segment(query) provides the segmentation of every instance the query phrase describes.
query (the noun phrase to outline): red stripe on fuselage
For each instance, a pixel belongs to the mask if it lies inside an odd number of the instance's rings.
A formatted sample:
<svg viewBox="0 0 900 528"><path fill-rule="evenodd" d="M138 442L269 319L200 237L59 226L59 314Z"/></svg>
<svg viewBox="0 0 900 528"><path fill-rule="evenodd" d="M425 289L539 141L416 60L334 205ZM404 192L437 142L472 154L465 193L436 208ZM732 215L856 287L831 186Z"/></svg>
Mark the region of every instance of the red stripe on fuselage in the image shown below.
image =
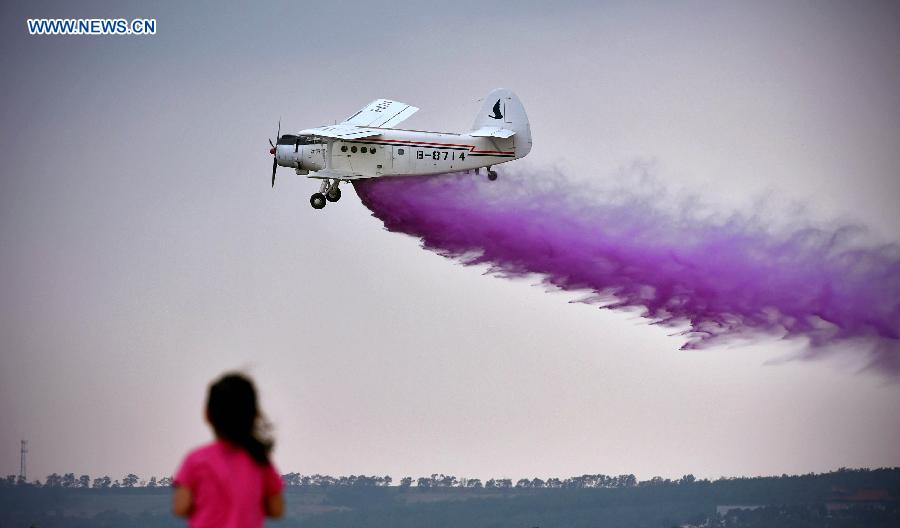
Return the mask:
<svg viewBox="0 0 900 528"><path fill-rule="evenodd" d="M401 140L379 139L373 139L372 142L383 143L397 143L406 146L427 145L431 146L446 147L468 148L471 153L494 154L515 155L514 151L507 152L505 151L500 151L478 150L474 145L460 144L451 144L428 142L421 141Z"/></svg>

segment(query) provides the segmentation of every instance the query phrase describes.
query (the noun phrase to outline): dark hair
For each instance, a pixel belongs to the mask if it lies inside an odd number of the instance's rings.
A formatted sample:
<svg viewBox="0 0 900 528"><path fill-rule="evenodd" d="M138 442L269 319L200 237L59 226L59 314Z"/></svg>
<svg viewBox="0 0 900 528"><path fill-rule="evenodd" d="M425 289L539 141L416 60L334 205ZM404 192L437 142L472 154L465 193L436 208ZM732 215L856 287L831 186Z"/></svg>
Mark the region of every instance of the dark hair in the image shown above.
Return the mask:
<svg viewBox="0 0 900 528"><path fill-rule="evenodd" d="M268 426L258 410L256 391L252 381L241 373L227 373L210 385L206 409L208 418L217 436L242 448L259 464L264 466L270 464L269 456L274 442L266 434Z"/></svg>

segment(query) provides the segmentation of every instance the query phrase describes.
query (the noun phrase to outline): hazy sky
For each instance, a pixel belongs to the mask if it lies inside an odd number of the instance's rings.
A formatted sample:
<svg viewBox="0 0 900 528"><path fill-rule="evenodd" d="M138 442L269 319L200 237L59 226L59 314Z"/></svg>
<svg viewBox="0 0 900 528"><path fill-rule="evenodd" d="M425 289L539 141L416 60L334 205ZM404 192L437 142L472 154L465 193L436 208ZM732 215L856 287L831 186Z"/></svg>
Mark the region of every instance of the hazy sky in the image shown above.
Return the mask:
<svg viewBox="0 0 900 528"><path fill-rule="evenodd" d="M186 451L210 437L201 417L206 384L225 369L244 368L254 376L277 435L276 464L301 473L541 477L593 473L707 477L827 471L841 466L900 466L900 383L857 371L850 353L814 361L777 361L797 350L797 344L770 342L742 347L678 351L683 340L634 316L567 302L573 295L546 292L531 281L499 280L420 249L415 239L384 231L347 187L342 202L314 212L307 201L317 185L282 168L272 191L268 145L280 116L284 132L341 120L378 96L396 99L422 108L407 124L433 130L465 130L488 90L503 85L519 93L531 120L535 149L520 165L563 169L583 179L604 179L637 160L650 160L660 181L730 209L766 196L776 204L807 206L810 219L862 222L883 242L900 241L900 7L890 2L610 3L485 2L194 4L75 4L2 6L0 241L0 474L16 473L20 437L30 440L30 479L56 472L157 475L170 474ZM35 17L147 17L159 20L153 37L28 37L24 20Z"/></svg>

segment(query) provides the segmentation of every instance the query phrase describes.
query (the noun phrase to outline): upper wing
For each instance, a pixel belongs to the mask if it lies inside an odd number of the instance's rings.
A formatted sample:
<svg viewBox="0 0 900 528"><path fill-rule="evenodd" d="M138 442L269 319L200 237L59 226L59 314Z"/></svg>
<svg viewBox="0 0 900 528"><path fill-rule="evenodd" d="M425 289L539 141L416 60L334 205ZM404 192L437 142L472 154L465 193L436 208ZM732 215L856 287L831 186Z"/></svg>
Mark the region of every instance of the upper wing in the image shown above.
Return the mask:
<svg viewBox="0 0 900 528"><path fill-rule="evenodd" d="M508 138L514 135L516 133L511 130L498 127L491 127L482 127L469 133L469 135L477 137L487 137Z"/></svg>
<svg viewBox="0 0 900 528"><path fill-rule="evenodd" d="M371 103L343 122L335 125L331 125L301 130L298 135L309 135L341 139L356 139L380 135L380 131L369 127L391 128L414 114L419 108L398 102L384 99L379 99Z"/></svg>
<svg viewBox="0 0 900 528"><path fill-rule="evenodd" d="M372 127L391 128L408 118L420 109L419 108L399 102L385 99L379 99L374 101L343 122L352 125L366 127Z"/></svg>
<svg viewBox="0 0 900 528"><path fill-rule="evenodd" d="M355 139L376 136L382 133L378 130L357 126L345 122L335 125L331 125L301 130L298 135L309 135L333 138L338 139Z"/></svg>

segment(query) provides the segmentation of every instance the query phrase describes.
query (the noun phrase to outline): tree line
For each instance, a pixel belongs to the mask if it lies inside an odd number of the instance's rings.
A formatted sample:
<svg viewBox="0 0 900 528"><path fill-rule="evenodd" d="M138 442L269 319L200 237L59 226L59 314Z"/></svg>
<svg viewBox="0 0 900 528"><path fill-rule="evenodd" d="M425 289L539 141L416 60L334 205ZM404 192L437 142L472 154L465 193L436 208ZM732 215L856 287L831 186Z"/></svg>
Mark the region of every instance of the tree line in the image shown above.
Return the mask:
<svg viewBox="0 0 900 528"><path fill-rule="evenodd" d="M39 480L28 482L20 476L8 475L0 481L0 487L25 486L39 488L99 489L120 488L151 488L172 486L172 477L159 478L152 476L147 480L141 479L138 475L131 473L127 474L120 480L113 480L108 476L99 477L92 480L90 476L85 474L76 477L74 473L66 473L62 475L54 473L46 477L43 483Z"/></svg>
<svg viewBox="0 0 900 528"><path fill-rule="evenodd" d="M602 474L588 474L561 479L555 477L546 479L536 478L523 478L516 481L506 478L492 478L483 482L480 478L459 478L455 476L435 473L431 475L417 478L407 476L399 479L398 488L409 488L414 485L419 489L440 488L501 489L558 488L621 488L637 486L638 482L634 475L609 476ZM304 475L297 473L289 473L282 476L286 486L309 487L352 487L391 486L394 481L390 476L374 476L356 475L337 477L317 474L311 475ZM687 475L680 480L694 481L693 475ZM664 481L661 477L657 477L651 482Z"/></svg>
<svg viewBox="0 0 900 528"><path fill-rule="evenodd" d="M354 475L337 477L319 474L308 475L292 472L282 475L285 485L291 487L318 487L322 488L339 487L389 487L429 489L439 488L498 489L544 489L625 488L647 485L668 485L695 482L693 475L687 475L675 481L658 477L640 483L632 473L614 476L602 474L587 474L561 479L556 477L546 478L524 478L514 481L508 478L493 478L483 481L478 478L469 478L435 473L429 476L414 478L409 476L401 478L395 486L393 478L388 475L380 476ZM168 487L172 485L172 476L144 479L132 472L119 479L113 480L109 475L93 478L86 474L77 476L73 473L58 474L52 472L44 481L36 480L28 482L20 476L10 475L0 480L0 487L24 486L40 488L101 489L126 488L147 488Z"/></svg>
<svg viewBox="0 0 900 528"><path fill-rule="evenodd" d="M292 472L281 475L284 483L287 487L313 488L351 488L388 487L429 489L440 488L493 489L617 489L640 487L660 487L711 483L708 479L697 480L691 473L674 480L657 476L640 482L632 473L613 476L602 474L586 474L562 479L555 477L545 478L524 478L514 481L508 478L493 478L483 481L478 478L468 478L436 473L426 476L415 478L408 476L402 478L396 483L390 475L379 476L355 475L337 477L319 474L308 475ZM24 486L42 488L106 489L117 488L146 488L171 487L172 476L158 478L154 475L145 480L132 472L119 479L114 480L107 476L92 478L85 474L76 477L74 473L57 474L53 473L42 482L38 480L27 482L21 476L9 475L0 480L0 487ZM769 477L721 477L714 482L751 481L773 478ZM866 473L872 470L840 468L834 473L839 474ZM815 472L798 477L816 477ZM787 474L780 478L789 478Z"/></svg>
<svg viewBox="0 0 900 528"><path fill-rule="evenodd" d="M520 528L524 526L640 526L648 528L687 526L710 528L783 528L792 527L843 528L900 528L900 468L844 469L818 474L696 479L689 475L673 480L657 477L639 481L630 477L587 474L565 479L558 478L522 479L491 478L484 481L437 473L420 478L358 475L343 477L289 473L282 476L292 491L293 511L278 524L284 528L354 528L365 526L452 528ZM39 489L30 484L15 485L16 477L0 479L0 526L39 526L46 528L174 528L184 525L168 513L168 489L146 490L152 480L130 473L117 480L119 488L130 486L134 490L81 490L80 486L90 487L98 479L72 474L50 475ZM718 505L749 505L757 509L737 509L719 514ZM874 499L857 503L849 499L863 492ZM100 476L99 488L116 485ZM130 495L127 511L123 511L122 495ZM156 486L167 485L171 480L156 479ZM499 491L485 489L490 481ZM316 500L301 499L307 492Z"/></svg>

